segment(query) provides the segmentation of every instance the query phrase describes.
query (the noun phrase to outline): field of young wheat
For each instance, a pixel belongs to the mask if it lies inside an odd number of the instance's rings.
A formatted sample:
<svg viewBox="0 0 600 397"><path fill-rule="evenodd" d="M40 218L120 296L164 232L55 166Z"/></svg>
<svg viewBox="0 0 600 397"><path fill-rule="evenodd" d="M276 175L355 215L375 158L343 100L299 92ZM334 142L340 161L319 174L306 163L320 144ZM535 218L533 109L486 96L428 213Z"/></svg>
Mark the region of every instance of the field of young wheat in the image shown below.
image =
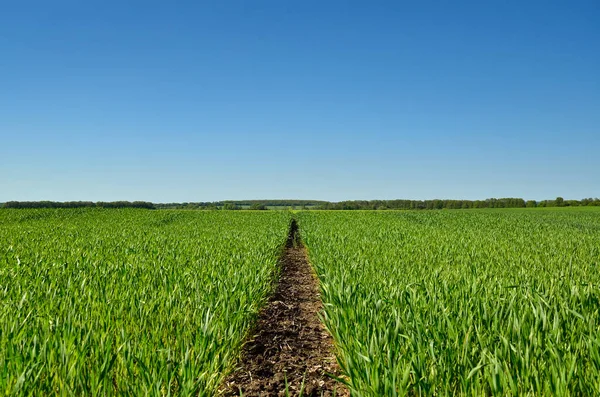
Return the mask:
<svg viewBox="0 0 600 397"><path fill-rule="evenodd" d="M322 284L326 323L337 344L339 358L354 396L435 395L600 395L600 212L596 210L524 210L399 212L309 212L301 214L299 220L301 233Z"/></svg>
<svg viewBox="0 0 600 397"><path fill-rule="evenodd" d="M290 216L287 212L266 211L253 213L126 210L10 210L0 211L0 393L23 395L101 395L116 394L139 395L213 395L223 377L223 373L237 357L243 339L271 288L278 257L287 235Z"/></svg>
<svg viewBox="0 0 600 397"><path fill-rule="evenodd" d="M8 395L214 395L239 358L241 347L279 275L278 259L284 247L292 218L297 218L301 237L319 279L324 307L323 319L335 342L335 349L349 392L354 396L439 395L600 395L600 211L596 209L553 209L425 211L223 211L187 211L128 209L0 210L0 393Z"/></svg>

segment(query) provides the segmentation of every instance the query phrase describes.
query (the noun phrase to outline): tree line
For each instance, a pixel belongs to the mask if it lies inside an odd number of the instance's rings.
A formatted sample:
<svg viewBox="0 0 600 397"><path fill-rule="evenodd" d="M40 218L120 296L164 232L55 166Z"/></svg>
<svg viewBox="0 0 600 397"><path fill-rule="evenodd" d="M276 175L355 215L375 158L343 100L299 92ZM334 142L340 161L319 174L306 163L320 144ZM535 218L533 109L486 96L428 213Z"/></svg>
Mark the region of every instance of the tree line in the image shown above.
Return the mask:
<svg viewBox="0 0 600 397"><path fill-rule="evenodd" d="M285 199L283 200L250 200L203 202L166 203L154 203L157 209L192 209L214 210L218 209L235 210L243 209L260 210L265 210L270 207L287 208L310 208L329 203L325 201L311 200L291 200Z"/></svg>
<svg viewBox="0 0 600 397"><path fill-rule="evenodd" d="M445 199L423 200L358 200L335 202L308 200L257 200L178 203L154 203L143 201L124 201L102 202L78 201L61 202L51 201L10 201L0 205L4 208L128 208L163 209L214 210L266 210L270 207L283 208L294 208L328 210L424 210L447 209L496 208L555 207L584 206L600 206L600 198L587 198L580 200L564 200L561 196L553 200L536 201L519 198L491 198L484 200L451 200Z"/></svg>
<svg viewBox="0 0 600 397"><path fill-rule="evenodd" d="M142 201L135 201L131 202L127 201L100 202L80 201L58 202L54 201L8 201L1 206L4 208L136 208L155 209L154 203Z"/></svg>
<svg viewBox="0 0 600 397"><path fill-rule="evenodd" d="M580 200L565 200L561 197L557 197L556 199L539 201L529 200L527 201L521 198L491 198L484 200L449 200L445 199L423 200L363 200L343 201L334 203L330 202L315 207L315 209L328 210L420 210L453 209L490 208L510 208L543 207L591 206L600 206L600 199L596 198L588 198Z"/></svg>

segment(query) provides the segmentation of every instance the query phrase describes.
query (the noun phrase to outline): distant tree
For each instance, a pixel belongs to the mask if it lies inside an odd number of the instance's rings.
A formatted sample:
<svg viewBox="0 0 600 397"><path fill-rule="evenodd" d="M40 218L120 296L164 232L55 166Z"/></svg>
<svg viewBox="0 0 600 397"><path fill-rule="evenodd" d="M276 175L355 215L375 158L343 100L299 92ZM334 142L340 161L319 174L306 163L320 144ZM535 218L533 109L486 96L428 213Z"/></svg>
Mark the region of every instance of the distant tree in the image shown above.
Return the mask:
<svg viewBox="0 0 600 397"><path fill-rule="evenodd" d="M224 204L222 208L224 210L238 210L242 208L240 207L234 203L228 202Z"/></svg>
<svg viewBox="0 0 600 397"><path fill-rule="evenodd" d="M555 206L560 207L564 206L564 199L561 197L557 197L555 200Z"/></svg>
<svg viewBox="0 0 600 397"><path fill-rule="evenodd" d="M254 202L249 208L249 210L267 210L267 207L263 204L256 202Z"/></svg>

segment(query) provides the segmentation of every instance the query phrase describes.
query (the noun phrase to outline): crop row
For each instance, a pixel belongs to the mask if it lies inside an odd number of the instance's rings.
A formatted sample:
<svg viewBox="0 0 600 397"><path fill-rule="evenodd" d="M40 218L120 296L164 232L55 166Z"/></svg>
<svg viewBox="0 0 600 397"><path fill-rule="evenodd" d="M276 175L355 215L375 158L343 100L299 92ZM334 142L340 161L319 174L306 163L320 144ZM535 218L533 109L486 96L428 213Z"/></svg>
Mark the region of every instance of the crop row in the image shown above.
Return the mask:
<svg viewBox="0 0 600 397"><path fill-rule="evenodd" d="M301 234L320 278L325 306L325 321L336 342L339 358L354 396L437 395L600 395L600 212L591 210L473 210L471 211L407 212L304 212L299 217Z"/></svg>
<svg viewBox="0 0 600 397"><path fill-rule="evenodd" d="M170 395L213 395L224 373L238 356L241 342L270 290L276 271L276 262L288 231L290 214L284 212L244 213L212 213L130 210L79 209L75 210L0 210L0 393L24 395Z"/></svg>

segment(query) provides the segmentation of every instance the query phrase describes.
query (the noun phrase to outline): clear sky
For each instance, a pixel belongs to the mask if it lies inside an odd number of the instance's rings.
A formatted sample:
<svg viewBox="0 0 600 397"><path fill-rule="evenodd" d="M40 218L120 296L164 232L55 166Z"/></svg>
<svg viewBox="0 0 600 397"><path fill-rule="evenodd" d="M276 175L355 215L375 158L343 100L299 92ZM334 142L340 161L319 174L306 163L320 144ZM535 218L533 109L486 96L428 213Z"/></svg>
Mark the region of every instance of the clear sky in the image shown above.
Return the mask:
<svg viewBox="0 0 600 397"><path fill-rule="evenodd" d="M291 198L332 200L405 198L409 199L515 197L534 199L600 197L600 1L588 1L279 1L23 1L0 2L0 200L145 200L157 202L209 201L227 199Z"/></svg>

